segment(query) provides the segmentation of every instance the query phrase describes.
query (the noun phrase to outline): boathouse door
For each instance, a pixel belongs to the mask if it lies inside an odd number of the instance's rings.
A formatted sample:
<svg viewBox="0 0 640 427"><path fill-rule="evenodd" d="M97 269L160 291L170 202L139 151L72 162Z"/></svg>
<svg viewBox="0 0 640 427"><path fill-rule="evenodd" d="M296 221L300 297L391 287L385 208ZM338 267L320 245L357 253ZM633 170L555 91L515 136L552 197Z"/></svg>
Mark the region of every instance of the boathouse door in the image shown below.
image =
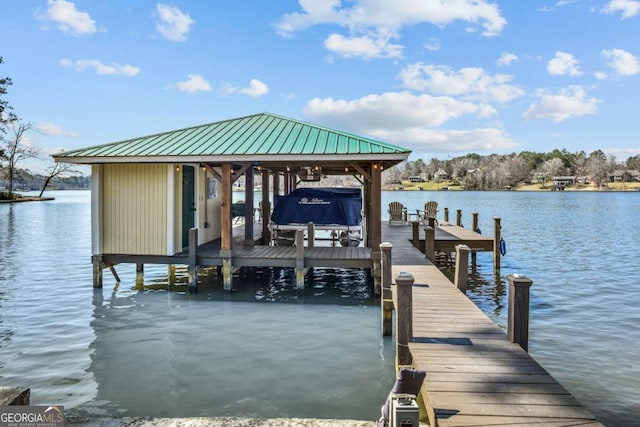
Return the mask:
<svg viewBox="0 0 640 427"><path fill-rule="evenodd" d="M189 230L194 227L195 223L194 219L195 207L194 172L194 166L183 166L182 181L182 247L185 248L189 246Z"/></svg>

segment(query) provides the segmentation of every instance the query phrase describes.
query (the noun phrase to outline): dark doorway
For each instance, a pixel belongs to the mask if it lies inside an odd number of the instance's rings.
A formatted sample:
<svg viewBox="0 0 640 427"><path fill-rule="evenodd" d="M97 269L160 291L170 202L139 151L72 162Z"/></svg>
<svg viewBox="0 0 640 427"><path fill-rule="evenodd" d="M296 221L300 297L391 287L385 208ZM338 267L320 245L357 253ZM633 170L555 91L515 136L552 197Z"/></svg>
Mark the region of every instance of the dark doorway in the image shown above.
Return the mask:
<svg viewBox="0 0 640 427"><path fill-rule="evenodd" d="M183 166L182 181L182 247L184 248L188 247L189 241L189 230L195 226L194 218L195 207L194 172L194 166Z"/></svg>

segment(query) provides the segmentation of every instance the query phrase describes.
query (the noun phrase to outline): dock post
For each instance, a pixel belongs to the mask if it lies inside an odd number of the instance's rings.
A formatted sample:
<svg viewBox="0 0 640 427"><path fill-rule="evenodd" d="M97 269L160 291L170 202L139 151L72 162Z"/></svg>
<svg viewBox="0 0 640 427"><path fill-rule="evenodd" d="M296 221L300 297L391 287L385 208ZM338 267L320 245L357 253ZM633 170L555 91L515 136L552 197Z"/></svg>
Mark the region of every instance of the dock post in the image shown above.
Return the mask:
<svg viewBox="0 0 640 427"><path fill-rule="evenodd" d="M425 257L431 261L435 263L435 228L427 226L425 229Z"/></svg>
<svg viewBox="0 0 640 427"><path fill-rule="evenodd" d="M315 225L313 222L309 222L307 226L307 245L309 248L313 248L315 244Z"/></svg>
<svg viewBox="0 0 640 427"><path fill-rule="evenodd" d="M168 282L169 286L171 286L175 285L176 279L176 268L174 264L169 264L168 267Z"/></svg>
<svg viewBox="0 0 640 427"><path fill-rule="evenodd" d="M507 279L509 283L508 321L507 336L508 340L513 343L518 343L524 350L528 352L529 312L530 288L533 282L525 276L513 275L508 275Z"/></svg>
<svg viewBox="0 0 640 427"><path fill-rule="evenodd" d="M102 257L99 255L95 255L92 257L93 267L93 288L103 288L103 268Z"/></svg>
<svg viewBox="0 0 640 427"><path fill-rule="evenodd" d="M415 279L411 273L405 272L399 272L396 276L395 280L397 288L397 304L396 311L397 315L396 328L396 370L398 371L401 366L410 366L412 363L412 356L409 350L408 344L413 340L412 315L412 290Z"/></svg>
<svg viewBox="0 0 640 427"><path fill-rule="evenodd" d="M198 275L197 256L198 228L191 228L189 231L188 261L188 279L189 293L197 293L197 279Z"/></svg>
<svg viewBox="0 0 640 427"><path fill-rule="evenodd" d="M497 275L500 270L501 258L500 246L502 237L501 234L501 217L494 217L494 246L493 244L494 252L494 271Z"/></svg>
<svg viewBox="0 0 640 427"><path fill-rule="evenodd" d="M296 266L295 268L297 289L304 289L304 232L302 229L298 229L295 236L296 252Z"/></svg>
<svg viewBox="0 0 640 427"><path fill-rule="evenodd" d="M454 284L461 292L466 294L468 281L468 255L471 249L466 245L456 245L456 254L455 273Z"/></svg>
<svg viewBox="0 0 640 427"><path fill-rule="evenodd" d="M476 233L480 234L479 225L479 216L478 212L473 212L472 215L472 231L476 232ZM477 256L476 252L474 251L472 252L471 253L471 262L472 264L476 264Z"/></svg>
<svg viewBox="0 0 640 427"><path fill-rule="evenodd" d="M233 282L233 272L232 263L231 250L227 249L220 249L220 255L222 258L222 265L223 287L224 291L231 291Z"/></svg>
<svg viewBox="0 0 640 427"><path fill-rule="evenodd" d="M445 207L444 210L444 222L447 223L449 222L449 211L448 207Z"/></svg>
<svg viewBox="0 0 640 427"><path fill-rule="evenodd" d="M140 263L136 263L136 277L135 281L136 289L141 290L145 289L144 288L144 264Z"/></svg>
<svg viewBox="0 0 640 427"><path fill-rule="evenodd" d="M382 289L381 308L382 314L381 318L382 334L384 336L392 336L392 319L393 303L391 287L392 279L392 252L393 244L386 242L380 243L381 257L381 281Z"/></svg>
<svg viewBox="0 0 640 427"><path fill-rule="evenodd" d="M417 221L412 221L412 242L414 247L419 249L420 245L420 235L419 224L421 224Z"/></svg>
<svg viewBox="0 0 640 427"><path fill-rule="evenodd" d="M457 209L456 214L456 225L462 227L462 211L461 209Z"/></svg>

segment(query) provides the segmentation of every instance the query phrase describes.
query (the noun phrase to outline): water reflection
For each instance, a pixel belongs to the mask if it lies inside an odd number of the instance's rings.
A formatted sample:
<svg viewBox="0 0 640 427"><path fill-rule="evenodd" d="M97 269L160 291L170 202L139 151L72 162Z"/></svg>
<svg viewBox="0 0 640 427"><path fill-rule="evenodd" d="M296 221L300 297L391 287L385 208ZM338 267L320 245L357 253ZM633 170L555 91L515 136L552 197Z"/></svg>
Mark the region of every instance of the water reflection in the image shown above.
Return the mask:
<svg viewBox="0 0 640 427"><path fill-rule="evenodd" d="M375 419L388 391L393 384L394 348L391 340L381 338L377 316L368 276L363 270L322 269L310 274L307 288L301 292L294 289L295 277L288 269L262 268L238 272L234 278L234 292L225 292L215 269L202 271L198 294L189 294L182 278L183 272L178 270L178 284L168 291L167 275L159 274L141 291L123 284L110 291L106 289L94 291L92 328L96 339L90 344L91 364L89 369L97 384L97 395L91 401L71 410L71 415L172 416L335 417L340 418Z"/></svg>

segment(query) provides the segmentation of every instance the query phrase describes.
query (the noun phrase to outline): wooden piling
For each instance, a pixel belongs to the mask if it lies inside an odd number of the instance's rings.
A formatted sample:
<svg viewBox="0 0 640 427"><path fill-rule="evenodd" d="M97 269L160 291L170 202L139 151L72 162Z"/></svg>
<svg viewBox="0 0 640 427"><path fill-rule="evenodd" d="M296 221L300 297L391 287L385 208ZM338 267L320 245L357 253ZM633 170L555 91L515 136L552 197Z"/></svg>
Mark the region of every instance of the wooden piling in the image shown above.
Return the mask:
<svg viewBox="0 0 640 427"><path fill-rule="evenodd" d="M509 275L507 279L509 283L509 297L507 335L508 340L513 343L517 343L528 353L529 314L530 288L533 282L525 276Z"/></svg>
<svg viewBox="0 0 640 427"><path fill-rule="evenodd" d="M501 217L494 217L494 271L496 274L500 271L501 257L500 247L501 243Z"/></svg>
<svg viewBox="0 0 640 427"><path fill-rule="evenodd" d="M313 222L309 222L307 226L307 245L309 248L313 248L315 244L315 225Z"/></svg>
<svg viewBox="0 0 640 427"><path fill-rule="evenodd" d="M419 228L420 222L416 221L411 221L412 227L412 242L414 247L419 249L420 245L420 230Z"/></svg>
<svg viewBox="0 0 640 427"><path fill-rule="evenodd" d="M296 283L297 289L304 289L304 231L301 229L297 229L295 234L296 254L296 265L295 269L296 277Z"/></svg>
<svg viewBox="0 0 640 427"><path fill-rule="evenodd" d="M136 263L136 276L135 283L136 289L140 290L144 289L144 264L140 263Z"/></svg>
<svg viewBox="0 0 640 427"><path fill-rule="evenodd" d="M176 268L174 264L169 264L168 267L168 284L171 286L175 285L176 279Z"/></svg>
<svg viewBox="0 0 640 427"><path fill-rule="evenodd" d="M92 257L93 267L93 288L103 288L103 280L102 261L102 257L95 255Z"/></svg>
<svg viewBox="0 0 640 427"><path fill-rule="evenodd" d="M382 287L381 310L381 318L382 336L392 336L392 318L393 304L391 287L392 279L392 252L393 244L386 242L380 243L381 257L381 283Z"/></svg>
<svg viewBox="0 0 640 427"><path fill-rule="evenodd" d="M472 215L472 230L475 232L480 233L479 226L479 215L477 212L473 212ZM476 252L474 251L472 252L471 253L471 262L472 264L476 264L477 256Z"/></svg>
<svg viewBox="0 0 640 427"><path fill-rule="evenodd" d="M462 211L461 209L457 209L456 212L456 225L462 227Z"/></svg>
<svg viewBox="0 0 640 427"><path fill-rule="evenodd" d="M233 272L231 250L220 249L220 256L222 259L222 266L223 286L224 291L231 291L233 284Z"/></svg>
<svg viewBox="0 0 640 427"><path fill-rule="evenodd" d="M447 223L449 222L449 211L448 207L445 207L444 210L444 222Z"/></svg>
<svg viewBox="0 0 640 427"><path fill-rule="evenodd" d="M426 226L425 229L425 257L431 261L435 262L435 227Z"/></svg>
<svg viewBox="0 0 640 427"><path fill-rule="evenodd" d="M198 230L197 228L191 228L189 231L188 261L188 284L190 293L197 293L197 279L198 275L197 254Z"/></svg>
<svg viewBox="0 0 640 427"><path fill-rule="evenodd" d="M412 356L409 350L409 344L413 339L413 328L412 297L413 285L415 280L412 274L407 272L399 272L396 276L395 280L397 288L397 304L396 311L397 315L396 328L396 370L398 371L401 366L410 366L412 363Z"/></svg>
<svg viewBox="0 0 640 427"><path fill-rule="evenodd" d="M454 284L461 292L466 294L468 281L468 255L471 249L466 245L456 245L456 254L455 271Z"/></svg>

